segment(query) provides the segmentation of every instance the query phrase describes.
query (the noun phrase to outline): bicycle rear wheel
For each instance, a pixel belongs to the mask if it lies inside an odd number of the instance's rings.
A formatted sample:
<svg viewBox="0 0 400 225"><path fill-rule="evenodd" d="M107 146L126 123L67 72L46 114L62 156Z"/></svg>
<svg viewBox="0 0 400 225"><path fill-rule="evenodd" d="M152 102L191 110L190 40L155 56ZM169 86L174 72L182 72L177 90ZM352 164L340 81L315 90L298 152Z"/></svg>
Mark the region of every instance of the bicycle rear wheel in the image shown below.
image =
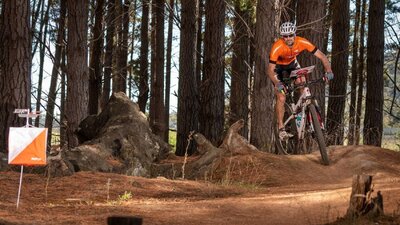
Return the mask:
<svg viewBox="0 0 400 225"><path fill-rule="evenodd" d="M315 138L318 144L322 160L322 164L327 165L329 165L329 160L326 147L325 139L321 128L320 123L317 112L315 106L316 105L310 104L309 106L309 110L311 114L314 130L315 134Z"/></svg>

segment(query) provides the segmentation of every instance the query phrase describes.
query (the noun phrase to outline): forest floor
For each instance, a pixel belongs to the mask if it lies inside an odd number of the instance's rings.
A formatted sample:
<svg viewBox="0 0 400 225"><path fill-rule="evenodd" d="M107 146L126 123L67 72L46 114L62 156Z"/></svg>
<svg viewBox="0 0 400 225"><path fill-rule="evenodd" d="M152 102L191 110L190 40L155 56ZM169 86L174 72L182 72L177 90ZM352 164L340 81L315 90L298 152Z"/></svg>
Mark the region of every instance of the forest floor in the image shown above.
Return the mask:
<svg viewBox="0 0 400 225"><path fill-rule="evenodd" d="M135 216L143 219L143 224L296 224L323 224L337 222L333 224L400 224L400 152L367 146L329 146L329 153L332 163L328 166L321 166L318 152L305 155L275 155L259 152L250 155L236 156L224 161L214 173L196 181L181 179L152 178L134 177L108 173L80 172L68 177L48 178L41 175L24 173L23 178L21 196L18 210L16 204L20 173L18 171L0 172L0 224L107 224L107 218L111 216ZM379 190L383 194L385 216L371 221L360 219L356 221L338 222L338 218L343 217L348 207L353 174L373 174L374 197Z"/></svg>

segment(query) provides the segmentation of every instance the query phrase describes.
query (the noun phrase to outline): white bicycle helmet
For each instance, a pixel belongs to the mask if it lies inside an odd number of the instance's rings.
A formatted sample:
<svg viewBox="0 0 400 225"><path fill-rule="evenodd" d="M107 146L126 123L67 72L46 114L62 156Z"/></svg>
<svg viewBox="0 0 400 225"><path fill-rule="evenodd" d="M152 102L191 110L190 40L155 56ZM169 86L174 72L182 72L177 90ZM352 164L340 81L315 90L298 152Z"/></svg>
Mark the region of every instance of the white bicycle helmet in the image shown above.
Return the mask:
<svg viewBox="0 0 400 225"><path fill-rule="evenodd" d="M283 23L280 27L280 35L288 35L295 34L295 33L297 29L296 25L294 23L288 22Z"/></svg>

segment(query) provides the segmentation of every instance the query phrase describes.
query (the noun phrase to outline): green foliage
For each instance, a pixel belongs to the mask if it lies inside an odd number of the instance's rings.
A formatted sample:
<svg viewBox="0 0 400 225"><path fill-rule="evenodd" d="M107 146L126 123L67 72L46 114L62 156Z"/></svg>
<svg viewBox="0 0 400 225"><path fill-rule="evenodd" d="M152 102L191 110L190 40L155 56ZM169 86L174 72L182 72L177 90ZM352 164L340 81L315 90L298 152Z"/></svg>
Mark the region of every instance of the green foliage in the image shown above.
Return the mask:
<svg viewBox="0 0 400 225"><path fill-rule="evenodd" d="M51 145L55 145L60 144L60 133L58 132L52 132L51 139Z"/></svg>
<svg viewBox="0 0 400 225"><path fill-rule="evenodd" d="M171 148L172 152L175 152L176 150L176 133L178 133L174 130L169 130L169 140L168 142Z"/></svg>
<svg viewBox="0 0 400 225"><path fill-rule="evenodd" d="M120 205L124 202L126 202L132 199L133 198L133 194L129 191L125 191L124 194L117 196L119 197L115 200L111 201L108 200L108 195L107 198L107 204L112 205Z"/></svg>
<svg viewBox="0 0 400 225"><path fill-rule="evenodd" d="M125 191L124 194L118 196L118 201L120 202L127 201L131 200L133 196L131 192Z"/></svg>

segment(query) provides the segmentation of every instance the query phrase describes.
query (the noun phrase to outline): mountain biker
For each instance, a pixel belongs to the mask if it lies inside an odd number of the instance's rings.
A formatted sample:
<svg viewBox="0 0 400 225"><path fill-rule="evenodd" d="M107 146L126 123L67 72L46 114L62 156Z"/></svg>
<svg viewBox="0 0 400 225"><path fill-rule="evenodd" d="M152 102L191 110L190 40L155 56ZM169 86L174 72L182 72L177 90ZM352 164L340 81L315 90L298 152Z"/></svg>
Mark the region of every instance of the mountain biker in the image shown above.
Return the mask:
<svg viewBox="0 0 400 225"><path fill-rule="evenodd" d="M324 79L327 81L333 79L333 75L330 63L325 54L318 50L319 49L306 39L295 35L297 28L295 24L290 22L285 22L280 27L280 34L281 38L274 43L271 49L269 57L269 64L267 72L275 87L276 101L275 107L279 131L279 138L282 140L292 137L293 135L287 132L283 126L284 110L284 106L286 98L285 93L286 88L283 79L285 78L289 78L291 71L300 68L296 56L305 50L314 54L318 58L320 59L325 69L325 75Z"/></svg>

